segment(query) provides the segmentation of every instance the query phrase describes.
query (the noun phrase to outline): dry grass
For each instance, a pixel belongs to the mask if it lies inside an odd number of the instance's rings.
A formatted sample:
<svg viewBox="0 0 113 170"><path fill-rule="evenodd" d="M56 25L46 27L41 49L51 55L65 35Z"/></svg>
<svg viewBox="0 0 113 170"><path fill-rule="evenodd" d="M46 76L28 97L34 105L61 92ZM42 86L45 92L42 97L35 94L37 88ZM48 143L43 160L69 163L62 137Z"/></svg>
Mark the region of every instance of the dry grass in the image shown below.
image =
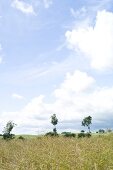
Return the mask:
<svg viewBox="0 0 113 170"><path fill-rule="evenodd" d="M111 134L112 135L98 137L98 136L94 137L81 139L71 138L66 138L60 137L50 138L44 137L38 138L34 138L23 140L16 139L8 141L0 140L0 170L113 170L113 135Z"/></svg>

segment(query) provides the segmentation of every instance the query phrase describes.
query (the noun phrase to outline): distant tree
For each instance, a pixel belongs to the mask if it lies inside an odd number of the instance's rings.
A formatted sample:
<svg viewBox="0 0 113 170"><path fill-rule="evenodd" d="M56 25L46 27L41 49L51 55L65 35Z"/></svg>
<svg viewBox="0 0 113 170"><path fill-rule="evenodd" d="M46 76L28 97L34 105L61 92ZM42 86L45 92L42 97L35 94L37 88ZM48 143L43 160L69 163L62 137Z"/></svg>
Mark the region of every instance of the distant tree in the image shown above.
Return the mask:
<svg viewBox="0 0 113 170"><path fill-rule="evenodd" d="M62 132L62 134L61 132L62 136L67 137L76 137L76 134L75 133L67 132Z"/></svg>
<svg viewBox="0 0 113 170"><path fill-rule="evenodd" d="M54 136L54 132L48 132L44 135L47 136L52 136L50 137Z"/></svg>
<svg viewBox="0 0 113 170"><path fill-rule="evenodd" d="M84 133L86 131L82 130L81 129L81 133Z"/></svg>
<svg viewBox="0 0 113 170"><path fill-rule="evenodd" d="M99 133L105 133L105 130L103 129L99 129Z"/></svg>
<svg viewBox="0 0 113 170"><path fill-rule="evenodd" d="M85 137L85 133L80 132L82 133L78 133L78 138L82 138Z"/></svg>
<svg viewBox="0 0 113 170"><path fill-rule="evenodd" d="M109 133L113 132L112 131L112 129L108 128L107 131Z"/></svg>
<svg viewBox="0 0 113 170"><path fill-rule="evenodd" d="M8 122L7 123L5 128L4 126L3 134L3 138L6 139L10 139L14 138L15 135L13 134L11 134L12 129L17 125L11 121L10 121Z"/></svg>
<svg viewBox="0 0 113 170"><path fill-rule="evenodd" d="M56 116L56 114L53 114L51 117L51 122L54 126L53 131L55 136L56 134L57 136L57 131L56 126L58 122L58 120Z"/></svg>
<svg viewBox="0 0 113 170"><path fill-rule="evenodd" d="M24 140L26 139L22 136L19 136L18 139Z"/></svg>
<svg viewBox="0 0 113 170"><path fill-rule="evenodd" d="M90 129L90 125L92 124L91 120L92 122L92 117L90 116L86 117L85 117L82 122L82 126L87 126L89 133L91 132Z"/></svg>

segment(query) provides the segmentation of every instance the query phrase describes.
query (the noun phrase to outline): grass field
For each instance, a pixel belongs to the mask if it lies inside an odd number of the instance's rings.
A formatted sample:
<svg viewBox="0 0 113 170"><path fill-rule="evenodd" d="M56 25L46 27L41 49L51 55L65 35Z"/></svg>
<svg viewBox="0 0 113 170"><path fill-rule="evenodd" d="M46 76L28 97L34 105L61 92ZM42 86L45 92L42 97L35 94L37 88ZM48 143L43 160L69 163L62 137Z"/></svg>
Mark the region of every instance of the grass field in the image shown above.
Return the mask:
<svg viewBox="0 0 113 170"><path fill-rule="evenodd" d="M48 137L37 137L25 139L26 140L15 139L8 141L6 141L2 139L0 139L0 170L113 170L113 134L109 134L111 135L103 136L94 136L90 138L83 138L79 139L75 138L53 137L54 138Z"/></svg>

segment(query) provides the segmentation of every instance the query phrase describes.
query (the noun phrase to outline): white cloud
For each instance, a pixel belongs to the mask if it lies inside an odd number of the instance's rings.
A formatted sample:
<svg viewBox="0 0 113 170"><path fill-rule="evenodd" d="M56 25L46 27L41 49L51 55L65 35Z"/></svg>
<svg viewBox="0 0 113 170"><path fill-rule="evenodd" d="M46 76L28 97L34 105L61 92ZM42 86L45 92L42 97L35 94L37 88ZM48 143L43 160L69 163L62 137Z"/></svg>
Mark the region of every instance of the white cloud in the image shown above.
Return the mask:
<svg viewBox="0 0 113 170"><path fill-rule="evenodd" d="M96 69L100 69L113 68L113 27L113 14L112 12L108 12L104 10L103 11L99 11L97 14L96 19L94 26L95 27L87 25L87 27L85 26L73 29L72 31L67 31L65 35L67 40L68 47L75 50L75 51L78 50L84 54L90 60L91 64L92 67Z"/></svg>
<svg viewBox="0 0 113 170"><path fill-rule="evenodd" d="M1 56L0 59L0 65L3 61L3 58Z"/></svg>
<svg viewBox="0 0 113 170"><path fill-rule="evenodd" d="M85 7L82 7L82 8L78 10L74 10L73 8L70 8L71 15L74 17L78 17L83 16L81 17L85 16L86 12L87 11Z"/></svg>
<svg viewBox="0 0 113 170"><path fill-rule="evenodd" d="M19 111L15 112L2 112L0 122L7 122L9 118L18 124L17 129L15 129L16 134L17 133L36 133L36 131L40 132L45 131L45 132L52 129L52 126L50 122L50 116L54 113L56 113L59 120L58 129L66 130L67 128L71 130L77 130L81 128L81 123L82 119L86 116L91 115L93 119L93 123L92 126L97 126L99 121L100 123L100 128L104 127L109 128L110 128L111 124L110 124L113 117L113 87L101 87L101 88L96 85L94 87L94 82L96 83L93 77L90 76L86 73L78 70L71 74L68 73L63 82L61 83L60 88L55 89L53 94L55 98L52 103L48 103L44 100L46 96L41 95L32 99L24 108Z"/></svg>
<svg viewBox="0 0 113 170"><path fill-rule="evenodd" d="M43 0L45 8L49 8L50 6L51 4L52 6L53 0Z"/></svg>
<svg viewBox="0 0 113 170"><path fill-rule="evenodd" d="M12 97L16 99L19 99L20 100L25 98L21 95L15 93L11 95L13 96Z"/></svg>
<svg viewBox="0 0 113 170"><path fill-rule="evenodd" d="M20 0L13 0L12 4L10 5L13 7L17 9L26 14L33 14L34 16L35 13L32 5L31 5Z"/></svg>
<svg viewBox="0 0 113 170"><path fill-rule="evenodd" d="M91 77L87 75L87 73L79 71L80 70L76 70L73 74L67 73L66 79L65 79L63 83L62 83L60 88L55 90L55 96L58 97L59 97L60 94L60 97L64 97L65 98L66 93L67 95L71 93L78 93L82 92L86 90L93 84L95 80Z"/></svg>
<svg viewBox="0 0 113 170"><path fill-rule="evenodd" d="M71 75L67 78L66 76L66 78L63 83L62 83L60 88L55 90L56 101L54 103L53 109L56 114L58 113L58 115L61 121L69 121L71 122L73 120L77 121L80 123L84 116L90 115L92 116L94 121L97 120L102 121L100 120L105 120L109 122L113 117L113 104L112 106L113 100L113 87L101 87L101 88L96 85L94 87L93 83L95 82L94 78L90 76L83 72L77 71L75 71L75 73ZM105 125L103 124L102 124L103 126Z"/></svg>
<svg viewBox="0 0 113 170"><path fill-rule="evenodd" d="M33 98L30 103L27 104L22 111L23 112L29 114L33 113L35 115L36 114L37 115L42 113L44 109L43 102L44 97L45 96L41 95L40 96Z"/></svg>

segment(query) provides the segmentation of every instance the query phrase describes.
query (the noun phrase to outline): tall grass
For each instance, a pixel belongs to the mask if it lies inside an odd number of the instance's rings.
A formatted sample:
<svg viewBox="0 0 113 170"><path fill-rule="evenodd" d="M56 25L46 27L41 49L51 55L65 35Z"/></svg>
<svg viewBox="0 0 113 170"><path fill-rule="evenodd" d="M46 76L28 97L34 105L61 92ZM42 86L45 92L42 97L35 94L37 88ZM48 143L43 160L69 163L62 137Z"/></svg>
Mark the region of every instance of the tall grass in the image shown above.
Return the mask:
<svg viewBox="0 0 113 170"><path fill-rule="evenodd" d="M54 138L49 137L31 138L23 140L16 139L8 141L2 140L1 138L0 143L0 170L113 170L113 134L106 136L95 136L95 137L79 139L75 138L53 137Z"/></svg>

